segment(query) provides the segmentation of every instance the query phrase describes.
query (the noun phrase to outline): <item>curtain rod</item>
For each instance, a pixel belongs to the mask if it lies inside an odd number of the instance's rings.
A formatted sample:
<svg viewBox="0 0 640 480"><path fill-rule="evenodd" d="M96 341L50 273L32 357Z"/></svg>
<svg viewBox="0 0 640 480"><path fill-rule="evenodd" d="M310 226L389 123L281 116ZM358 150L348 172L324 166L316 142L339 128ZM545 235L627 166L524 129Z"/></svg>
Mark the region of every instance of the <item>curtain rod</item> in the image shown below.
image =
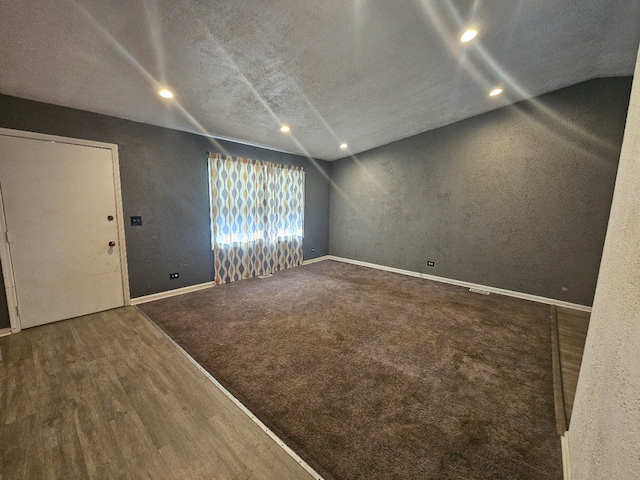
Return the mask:
<svg viewBox="0 0 640 480"><path fill-rule="evenodd" d="M246 157L235 157L232 155L227 155L233 158L244 158L251 162L255 162L265 164L270 164L278 167L282 167L294 170L300 170L304 172L304 167L299 165L291 164L282 164L274 162ZM218 155L222 155L215 152L205 151L206 154L209 158L213 152Z"/></svg>

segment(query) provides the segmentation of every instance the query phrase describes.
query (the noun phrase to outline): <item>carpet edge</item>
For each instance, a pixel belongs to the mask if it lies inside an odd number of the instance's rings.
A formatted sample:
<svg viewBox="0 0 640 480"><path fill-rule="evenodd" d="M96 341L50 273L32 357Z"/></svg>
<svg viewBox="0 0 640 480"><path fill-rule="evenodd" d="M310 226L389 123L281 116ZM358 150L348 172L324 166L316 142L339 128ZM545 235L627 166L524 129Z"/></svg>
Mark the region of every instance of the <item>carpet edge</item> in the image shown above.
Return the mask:
<svg viewBox="0 0 640 480"><path fill-rule="evenodd" d="M326 480L322 476L285 443L268 427L234 396L207 371L185 350L163 330L143 311L135 305L132 306L155 328L183 355L200 371L226 396L246 415L278 445L287 454L316 480Z"/></svg>

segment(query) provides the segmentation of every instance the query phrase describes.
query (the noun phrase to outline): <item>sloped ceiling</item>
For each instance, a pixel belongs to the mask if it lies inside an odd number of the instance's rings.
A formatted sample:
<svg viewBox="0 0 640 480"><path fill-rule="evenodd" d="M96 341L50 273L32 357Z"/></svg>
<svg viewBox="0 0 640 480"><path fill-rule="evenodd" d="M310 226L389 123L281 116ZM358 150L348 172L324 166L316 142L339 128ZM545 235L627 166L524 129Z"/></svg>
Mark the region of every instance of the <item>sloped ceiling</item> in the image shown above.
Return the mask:
<svg viewBox="0 0 640 480"><path fill-rule="evenodd" d="M168 0L0 0L0 93L51 103L329 160L337 159L482 113L516 101L596 77L632 75L640 38L640 0L320 0L244 0L240 1ZM460 32L470 24L481 29L477 40L465 45L459 41ZM175 90L175 100L165 101L155 93L164 84ZM487 94L496 84L505 87L503 95L490 98ZM277 128L283 123L291 124L292 132L284 136ZM337 147L342 141L350 145L346 151Z"/></svg>

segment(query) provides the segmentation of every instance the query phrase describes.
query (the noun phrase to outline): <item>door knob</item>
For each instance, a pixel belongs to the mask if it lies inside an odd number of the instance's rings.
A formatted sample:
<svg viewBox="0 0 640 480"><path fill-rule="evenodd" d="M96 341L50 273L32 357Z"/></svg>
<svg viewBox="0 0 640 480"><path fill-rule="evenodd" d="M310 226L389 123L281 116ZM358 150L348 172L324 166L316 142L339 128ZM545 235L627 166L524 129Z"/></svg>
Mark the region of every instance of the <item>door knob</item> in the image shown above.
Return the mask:
<svg viewBox="0 0 640 480"><path fill-rule="evenodd" d="M115 247L116 243L112 241L111 241L108 243L109 247Z"/></svg>

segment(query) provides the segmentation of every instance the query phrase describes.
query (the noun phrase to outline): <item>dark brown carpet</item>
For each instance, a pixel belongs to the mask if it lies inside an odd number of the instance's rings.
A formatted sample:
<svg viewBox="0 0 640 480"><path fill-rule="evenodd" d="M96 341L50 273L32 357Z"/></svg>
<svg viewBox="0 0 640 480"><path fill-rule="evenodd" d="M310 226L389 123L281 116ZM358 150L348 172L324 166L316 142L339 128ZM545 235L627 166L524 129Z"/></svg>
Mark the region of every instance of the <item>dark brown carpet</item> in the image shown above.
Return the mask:
<svg viewBox="0 0 640 480"><path fill-rule="evenodd" d="M280 272L268 279L245 280L141 305L141 309L281 438L326 479L562 479L560 441L554 426L549 306L497 295L481 296L463 288L332 261L325 261Z"/></svg>

